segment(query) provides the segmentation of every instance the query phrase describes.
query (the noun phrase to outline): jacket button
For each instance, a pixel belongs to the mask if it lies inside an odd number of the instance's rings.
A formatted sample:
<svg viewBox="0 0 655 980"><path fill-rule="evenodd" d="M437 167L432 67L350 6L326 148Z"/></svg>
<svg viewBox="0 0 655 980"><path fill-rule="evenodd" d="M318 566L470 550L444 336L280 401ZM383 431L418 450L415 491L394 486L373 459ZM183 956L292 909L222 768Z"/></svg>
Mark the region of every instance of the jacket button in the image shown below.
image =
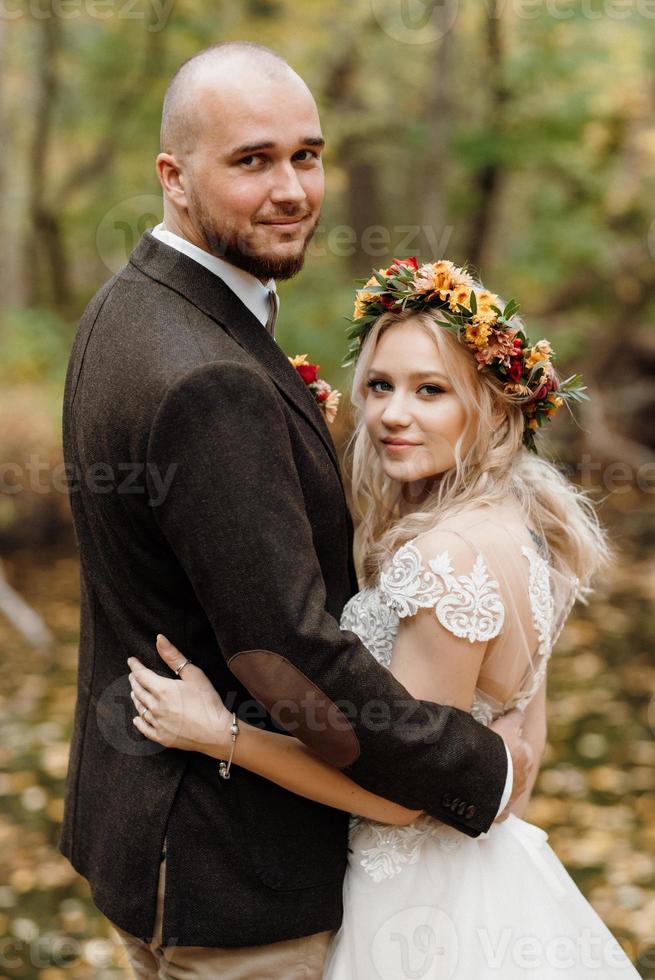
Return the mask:
<svg viewBox="0 0 655 980"><path fill-rule="evenodd" d="M476 809L475 805L469 805L465 812L465 818L471 820L476 813Z"/></svg>
<svg viewBox="0 0 655 980"><path fill-rule="evenodd" d="M449 793L445 793L442 798L442 804L447 808L451 807L452 801L452 797Z"/></svg>
<svg viewBox="0 0 655 980"><path fill-rule="evenodd" d="M456 810L461 801L459 797L456 797L452 799L452 800L450 808L452 812L456 812Z"/></svg>
<svg viewBox="0 0 655 980"><path fill-rule="evenodd" d="M468 804L465 802L461 802L457 808L457 813L459 816L463 816L467 809Z"/></svg>

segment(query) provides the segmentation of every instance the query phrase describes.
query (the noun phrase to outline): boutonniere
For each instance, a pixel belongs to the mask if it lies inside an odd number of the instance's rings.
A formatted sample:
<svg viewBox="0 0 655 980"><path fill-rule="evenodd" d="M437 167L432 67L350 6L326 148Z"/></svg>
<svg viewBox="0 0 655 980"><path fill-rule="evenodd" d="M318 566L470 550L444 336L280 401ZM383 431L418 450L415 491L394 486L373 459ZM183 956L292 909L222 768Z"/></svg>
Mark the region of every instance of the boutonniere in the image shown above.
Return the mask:
<svg viewBox="0 0 655 980"><path fill-rule="evenodd" d="M332 423L336 417L338 409L341 393L333 388L330 384L318 376L320 365L310 363L306 354L288 358L290 362L306 385L325 417L328 423Z"/></svg>

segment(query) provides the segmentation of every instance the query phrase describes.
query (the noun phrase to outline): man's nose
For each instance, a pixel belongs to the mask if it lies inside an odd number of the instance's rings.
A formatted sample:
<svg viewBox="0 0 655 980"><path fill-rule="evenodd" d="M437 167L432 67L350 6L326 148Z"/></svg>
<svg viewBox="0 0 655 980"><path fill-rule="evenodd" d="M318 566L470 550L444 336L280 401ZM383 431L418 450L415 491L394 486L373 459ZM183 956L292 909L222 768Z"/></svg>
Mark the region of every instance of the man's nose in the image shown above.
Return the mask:
<svg viewBox="0 0 655 980"><path fill-rule="evenodd" d="M269 198L275 203L302 203L306 198L306 193L297 173L292 164L290 162L281 165L274 170L274 176Z"/></svg>

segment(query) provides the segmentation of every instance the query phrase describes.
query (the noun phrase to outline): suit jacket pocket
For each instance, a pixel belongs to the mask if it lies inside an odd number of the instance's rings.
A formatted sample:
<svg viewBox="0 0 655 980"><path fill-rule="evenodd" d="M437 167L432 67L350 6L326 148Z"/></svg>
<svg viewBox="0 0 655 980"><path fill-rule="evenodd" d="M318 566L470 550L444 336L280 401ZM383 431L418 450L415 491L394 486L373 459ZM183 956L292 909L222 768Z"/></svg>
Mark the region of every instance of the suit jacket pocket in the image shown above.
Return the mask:
<svg viewBox="0 0 655 980"><path fill-rule="evenodd" d="M278 890L296 889L331 884L344 878L347 861L348 833L348 814L314 802L287 791L267 780L243 770L237 770L232 777L237 791L243 832L256 874L265 885Z"/></svg>

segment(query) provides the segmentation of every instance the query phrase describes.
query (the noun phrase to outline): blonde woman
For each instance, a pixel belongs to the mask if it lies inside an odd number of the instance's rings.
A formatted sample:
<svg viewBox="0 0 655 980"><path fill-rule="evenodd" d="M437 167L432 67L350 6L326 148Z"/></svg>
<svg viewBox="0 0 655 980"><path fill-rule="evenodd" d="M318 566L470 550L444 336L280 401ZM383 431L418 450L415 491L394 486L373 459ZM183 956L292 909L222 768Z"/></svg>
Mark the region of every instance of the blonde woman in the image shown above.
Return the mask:
<svg viewBox="0 0 655 980"><path fill-rule="evenodd" d="M524 710L532 744L542 744L547 664L553 645L577 596L583 596L608 557L607 542L590 503L553 466L536 455L535 432L566 402L585 397L578 378L558 380L549 343L530 344L513 302L503 308L500 299L447 260L419 266L416 260L395 261L358 291L353 332L355 431L352 446L353 485L361 591L347 604L341 620L415 697L455 705L487 725L517 705ZM522 820L530 790L514 805L512 814L480 838L471 839L419 812L407 810L360 788L293 738L236 723L200 669L185 667L183 684L160 677L133 660L131 681L140 731L164 745L199 750L248 769L302 795L352 813L349 865L344 886L344 918L329 951L325 980L399 980L411 977L468 980L537 976L545 978L637 977L636 971L547 844L547 834ZM177 668L185 656L161 636L157 646L166 665ZM453 809L467 802L452 799Z"/></svg>

